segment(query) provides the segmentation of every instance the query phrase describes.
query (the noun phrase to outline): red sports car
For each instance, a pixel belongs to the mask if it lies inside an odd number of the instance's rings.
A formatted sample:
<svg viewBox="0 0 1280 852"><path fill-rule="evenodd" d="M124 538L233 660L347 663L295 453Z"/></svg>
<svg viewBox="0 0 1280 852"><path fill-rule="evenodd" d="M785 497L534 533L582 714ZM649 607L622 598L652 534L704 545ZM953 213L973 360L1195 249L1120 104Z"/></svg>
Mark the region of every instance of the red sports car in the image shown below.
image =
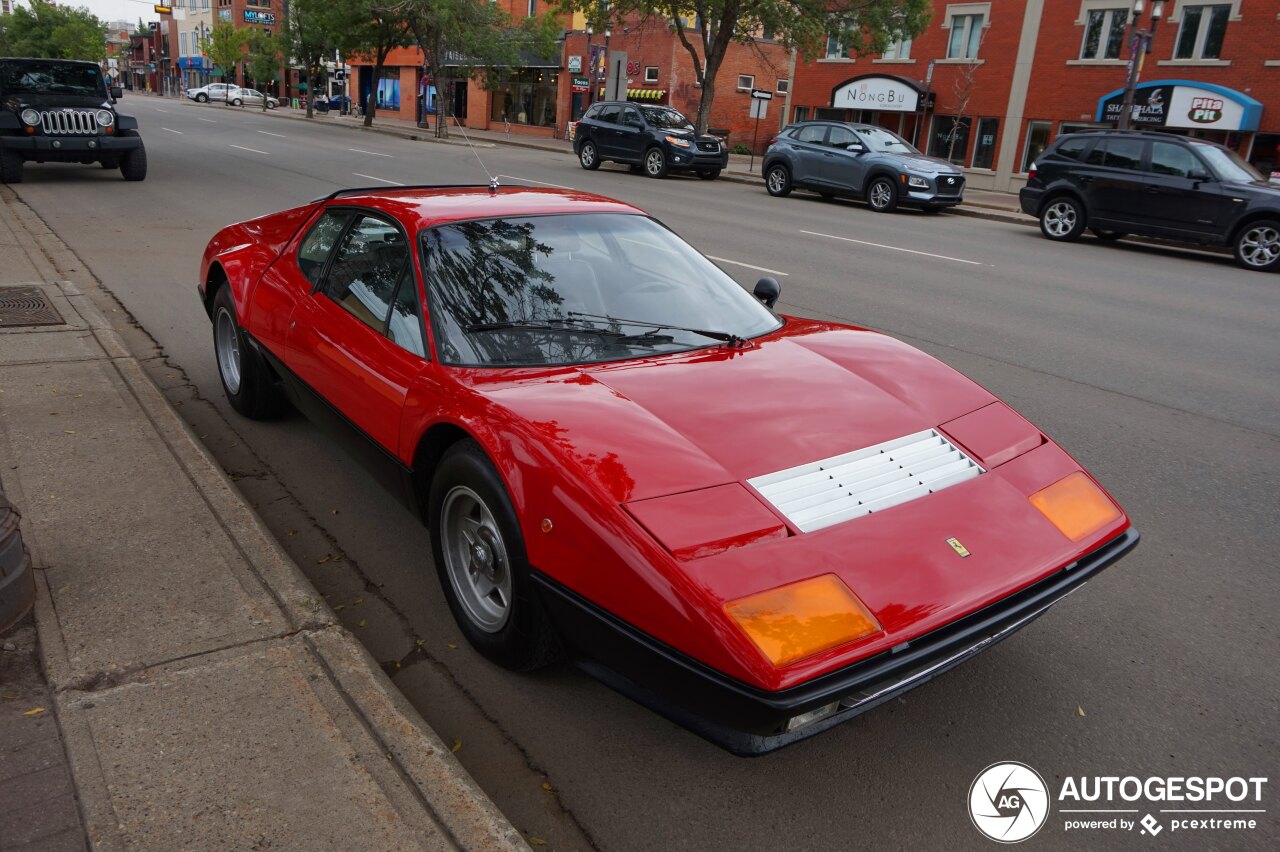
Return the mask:
<svg viewBox="0 0 1280 852"><path fill-rule="evenodd" d="M568 652L603 681L737 754L763 753L837 724L934 677L1021 627L1134 547L1139 537L1123 511L1065 451L989 392L933 358L878 332L775 314L777 282L763 278L752 295L664 226L630 205L584 193L506 187L411 187L340 191L303 206L222 229L207 246L199 291L211 319L216 359L228 399L246 417L269 417L289 402L342 435L356 456L429 524L441 587L461 630L481 653L504 666L531 669Z"/></svg>

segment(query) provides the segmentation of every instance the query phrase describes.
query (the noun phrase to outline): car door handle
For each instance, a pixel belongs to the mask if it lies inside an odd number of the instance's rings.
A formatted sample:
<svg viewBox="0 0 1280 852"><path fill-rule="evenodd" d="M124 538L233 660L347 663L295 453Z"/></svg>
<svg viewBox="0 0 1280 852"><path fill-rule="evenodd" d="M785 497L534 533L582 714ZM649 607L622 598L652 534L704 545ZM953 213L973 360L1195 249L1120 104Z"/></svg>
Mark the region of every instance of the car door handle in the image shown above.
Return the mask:
<svg viewBox="0 0 1280 852"><path fill-rule="evenodd" d="M1145 193L1150 194L1156 195L1161 194L1161 189L1155 187L1151 187L1149 186L1144 189Z"/></svg>
<svg viewBox="0 0 1280 852"><path fill-rule="evenodd" d="M1079 181L1083 184L1088 184L1094 181L1096 179L1093 177L1088 175L1079 177Z"/></svg>

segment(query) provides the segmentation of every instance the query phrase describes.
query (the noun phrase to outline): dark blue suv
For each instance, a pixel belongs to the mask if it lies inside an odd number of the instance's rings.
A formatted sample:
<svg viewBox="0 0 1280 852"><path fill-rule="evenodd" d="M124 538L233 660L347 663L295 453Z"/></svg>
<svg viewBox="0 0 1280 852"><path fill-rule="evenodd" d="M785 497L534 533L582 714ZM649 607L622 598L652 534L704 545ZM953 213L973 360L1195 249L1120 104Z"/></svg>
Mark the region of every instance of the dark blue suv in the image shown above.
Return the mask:
<svg viewBox="0 0 1280 852"><path fill-rule="evenodd" d="M693 172L703 179L715 179L728 164L728 150L719 138L709 135L696 136L694 127L684 115L672 107L616 101L602 101L593 105L578 123L574 135L574 149L584 170L595 170L605 161L614 161L641 168L649 177L662 178L672 171Z"/></svg>

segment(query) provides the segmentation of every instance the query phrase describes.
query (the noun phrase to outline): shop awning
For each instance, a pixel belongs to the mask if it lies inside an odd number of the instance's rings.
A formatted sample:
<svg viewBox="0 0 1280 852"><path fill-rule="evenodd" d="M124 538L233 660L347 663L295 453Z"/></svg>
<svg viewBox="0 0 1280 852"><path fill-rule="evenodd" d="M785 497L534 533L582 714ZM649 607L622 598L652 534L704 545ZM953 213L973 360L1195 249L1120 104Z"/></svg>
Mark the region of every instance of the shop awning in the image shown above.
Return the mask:
<svg viewBox="0 0 1280 852"><path fill-rule="evenodd" d="M628 100L650 101L655 101L662 100L666 94L666 90L658 89L640 89L630 88L626 91Z"/></svg>
<svg viewBox="0 0 1280 852"><path fill-rule="evenodd" d="M1135 86L1133 126L1137 128L1156 127L1240 131L1257 131L1263 106L1261 102L1244 93L1214 84L1185 80L1155 80ZM1099 98L1095 120L1099 122L1116 122L1123 111L1124 89L1117 89Z"/></svg>

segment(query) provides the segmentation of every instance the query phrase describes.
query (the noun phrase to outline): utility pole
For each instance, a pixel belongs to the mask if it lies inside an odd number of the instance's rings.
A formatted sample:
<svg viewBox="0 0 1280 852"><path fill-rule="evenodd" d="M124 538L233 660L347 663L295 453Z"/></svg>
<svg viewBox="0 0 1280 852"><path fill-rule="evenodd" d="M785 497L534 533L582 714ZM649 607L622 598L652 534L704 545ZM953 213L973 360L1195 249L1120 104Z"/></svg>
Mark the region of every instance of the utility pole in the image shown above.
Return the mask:
<svg viewBox="0 0 1280 852"><path fill-rule="evenodd" d="M1139 27L1140 19L1144 6L1144 0L1134 0L1132 10L1132 32L1130 38L1130 54L1122 109L1118 119L1118 129L1127 130L1131 128L1133 122L1135 109L1135 91L1145 56L1150 51L1155 31L1163 12L1164 0L1153 0L1149 27L1145 29Z"/></svg>

